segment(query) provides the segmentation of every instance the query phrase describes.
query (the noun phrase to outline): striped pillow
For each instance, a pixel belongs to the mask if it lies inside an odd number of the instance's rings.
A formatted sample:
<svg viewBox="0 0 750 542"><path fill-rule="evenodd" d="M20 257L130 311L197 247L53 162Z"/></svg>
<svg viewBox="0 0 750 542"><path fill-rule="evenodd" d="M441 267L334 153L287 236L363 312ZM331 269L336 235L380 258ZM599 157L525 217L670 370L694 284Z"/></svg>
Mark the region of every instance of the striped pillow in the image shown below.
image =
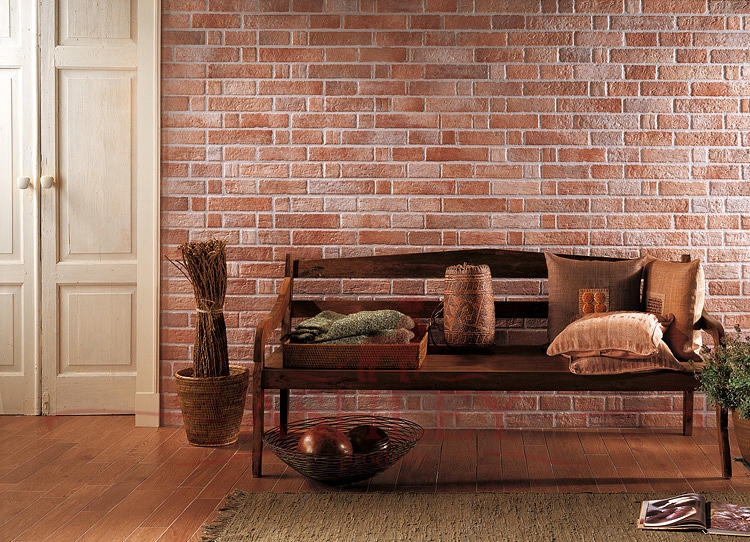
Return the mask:
<svg viewBox="0 0 750 542"><path fill-rule="evenodd" d="M548 356L563 355L571 358L597 356L639 359L656 354L666 326L662 322L659 317L651 313L620 311L601 314L594 313L585 315L571 323L558 334L547 349Z"/></svg>

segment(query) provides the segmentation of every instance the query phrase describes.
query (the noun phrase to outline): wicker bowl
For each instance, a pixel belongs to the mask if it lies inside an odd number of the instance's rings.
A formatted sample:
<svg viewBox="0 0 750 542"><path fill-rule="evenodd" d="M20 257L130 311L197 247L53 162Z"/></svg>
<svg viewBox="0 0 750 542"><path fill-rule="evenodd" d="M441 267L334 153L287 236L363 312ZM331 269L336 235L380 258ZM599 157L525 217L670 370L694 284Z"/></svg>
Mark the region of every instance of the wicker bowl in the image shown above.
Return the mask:
<svg viewBox="0 0 750 542"><path fill-rule="evenodd" d="M347 415L332 417L320 417L289 423L286 432L277 427L265 432L263 438L264 444L273 450L279 458L296 471L308 477L330 485L342 485L365 480L388 468L410 451L423 435L423 428L414 422L403 419L366 415ZM297 452L297 443L304 432L318 424L325 424L348 433L352 429L361 425L374 425L385 431L388 436L388 445L383 449L370 452L336 456L324 455L314 455Z"/></svg>

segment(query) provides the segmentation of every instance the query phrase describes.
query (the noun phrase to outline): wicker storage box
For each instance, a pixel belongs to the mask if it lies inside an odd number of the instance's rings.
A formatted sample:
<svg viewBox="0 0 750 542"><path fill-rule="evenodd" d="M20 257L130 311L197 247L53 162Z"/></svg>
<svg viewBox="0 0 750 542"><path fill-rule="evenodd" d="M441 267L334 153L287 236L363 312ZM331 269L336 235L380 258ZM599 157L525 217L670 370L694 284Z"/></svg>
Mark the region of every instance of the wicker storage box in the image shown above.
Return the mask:
<svg viewBox="0 0 750 542"><path fill-rule="evenodd" d="M282 340L282 359L283 367L290 368L319 369L352 369L383 370L416 369L420 368L426 355L428 340L428 329L418 326L415 330L415 339L407 344L325 344L291 343L287 340Z"/></svg>

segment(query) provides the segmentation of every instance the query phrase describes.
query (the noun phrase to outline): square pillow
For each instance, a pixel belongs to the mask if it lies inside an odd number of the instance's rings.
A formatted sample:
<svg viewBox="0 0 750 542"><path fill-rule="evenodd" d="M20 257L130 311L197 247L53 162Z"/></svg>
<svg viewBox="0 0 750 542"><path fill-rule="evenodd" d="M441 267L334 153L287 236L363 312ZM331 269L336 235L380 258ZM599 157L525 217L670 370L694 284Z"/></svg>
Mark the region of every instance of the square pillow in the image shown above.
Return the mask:
<svg viewBox="0 0 750 542"><path fill-rule="evenodd" d="M672 353L666 343L661 340L656 354L640 359L628 359L600 356L572 358L569 364L570 371L576 374L619 374L660 370L666 369L679 371L692 370L687 364L683 365Z"/></svg>
<svg viewBox="0 0 750 542"><path fill-rule="evenodd" d="M656 354L666 326L654 314L642 312L627 312L622 311L600 314L587 314L565 327L555 338L546 350L548 355L563 355L569 357L583 357L600 356L641 359Z"/></svg>
<svg viewBox="0 0 750 542"><path fill-rule="evenodd" d="M643 309L658 314L674 314L674 323L664 332L664 340L678 359L685 361L701 361L700 352L702 342L701 331L696 327L703 310L705 298L705 278L701 261L697 259L687 263L671 262L650 258L646 265L644 275Z"/></svg>
<svg viewBox="0 0 750 542"><path fill-rule="evenodd" d="M587 260L578 260L552 254L545 253L548 272L548 296L549 300L548 321L548 338L550 342L571 322L576 315L583 313L622 311L640 311L641 282L642 270L647 260L645 256L637 259L613 261Z"/></svg>

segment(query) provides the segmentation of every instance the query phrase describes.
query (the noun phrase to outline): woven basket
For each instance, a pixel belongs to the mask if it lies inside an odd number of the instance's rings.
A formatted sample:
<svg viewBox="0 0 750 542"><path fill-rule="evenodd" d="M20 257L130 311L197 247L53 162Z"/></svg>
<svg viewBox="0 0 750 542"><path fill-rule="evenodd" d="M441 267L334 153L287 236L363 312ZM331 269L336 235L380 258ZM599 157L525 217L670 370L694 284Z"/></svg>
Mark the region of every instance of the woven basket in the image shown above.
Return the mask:
<svg viewBox="0 0 750 542"><path fill-rule="evenodd" d="M263 442L275 452L277 456L289 466L301 474L324 483L334 485L342 485L365 480L390 467L412 449L423 434L423 429L416 423L403 419L366 415L347 415L332 417L322 417L289 423L286 432L277 427L264 432ZM304 432L319 424L325 424L346 432L360 425L375 425L388 434L388 446L384 449L366 453L356 453L338 456L305 454L296 451L297 443Z"/></svg>
<svg viewBox="0 0 750 542"><path fill-rule="evenodd" d="M230 365L230 376L199 378L193 377L193 368L180 369L175 376L179 402L182 410L183 421L189 443L198 446L224 446L234 443L238 440L249 382L249 372L247 367Z"/></svg>
<svg viewBox="0 0 750 542"><path fill-rule="evenodd" d="M445 272L444 293L444 333L446 342L449 346L485 348L494 345L495 328L494 296L490 271L488 265L474 265L464 264L448 267Z"/></svg>
<svg viewBox="0 0 750 542"><path fill-rule="evenodd" d="M744 460L750 464L750 419L741 418L737 410L732 410L732 416L739 449Z"/></svg>
<svg viewBox="0 0 750 542"><path fill-rule="evenodd" d="M418 338L420 333L422 337L407 344L323 344L293 343L286 339L282 339L282 363L285 368L323 369L391 370L420 369L426 355L428 343L428 334L426 330L415 329Z"/></svg>

